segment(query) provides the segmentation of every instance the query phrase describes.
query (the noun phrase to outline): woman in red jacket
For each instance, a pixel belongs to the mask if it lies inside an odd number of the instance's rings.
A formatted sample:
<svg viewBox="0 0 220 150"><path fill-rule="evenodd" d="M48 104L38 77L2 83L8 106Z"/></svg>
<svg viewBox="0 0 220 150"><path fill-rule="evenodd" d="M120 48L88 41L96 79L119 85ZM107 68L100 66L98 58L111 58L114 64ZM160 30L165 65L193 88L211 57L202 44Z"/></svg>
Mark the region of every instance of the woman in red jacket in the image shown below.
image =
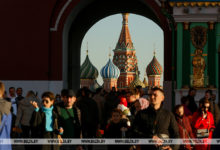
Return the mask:
<svg viewBox="0 0 220 150"><path fill-rule="evenodd" d="M197 150L210 150L210 144L207 143L207 140L212 138L213 129L215 128L214 123L213 115L212 114L209 110L210 106L210 102L207 100L200 102L200 107L198 111L193 114L192 124L195 132L196 137L201 139L207 144L201 145L196 145L195 148Z"/></svg>

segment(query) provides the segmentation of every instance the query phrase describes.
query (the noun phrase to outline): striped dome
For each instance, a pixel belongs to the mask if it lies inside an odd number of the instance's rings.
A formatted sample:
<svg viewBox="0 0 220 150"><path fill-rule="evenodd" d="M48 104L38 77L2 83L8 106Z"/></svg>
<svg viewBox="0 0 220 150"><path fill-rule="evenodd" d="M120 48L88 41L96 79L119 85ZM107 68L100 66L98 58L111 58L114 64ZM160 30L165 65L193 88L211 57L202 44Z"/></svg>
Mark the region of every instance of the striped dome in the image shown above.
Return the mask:
<svg viewBox="0 0 220 150"><path fill-rule="evenodd" d="M159 63L155 56L154 56L152 60L149 64L146 69L147 76L154 75L161 75L163 71L162 67Z"/></svg>
<svg viewBox="0 0 220 150"><path fill-rule="evenodd" d="M134 89L138 86L142 86L140 87L145 88L145 86L143 82L139 79L139 75L137 73L136 76L134 80L130 83L129 87L130 89Z"/></svg>
<svg viewBox="0 0 220 150"><path fill-rule="evenodd" d="M96 79L98 76L98 71L93 65L90 61L88 55L87 55L85 60L80 68L80 79Z"/></svg>
<svg viewBox="0 0 220 150"><path fill-rule="evenodd" d="M113 63L111 59L110 58L106 65L102 68L100 73L103 79L104 78L118 78L120 76L120 72L119 68L115 65Z"/></svg>

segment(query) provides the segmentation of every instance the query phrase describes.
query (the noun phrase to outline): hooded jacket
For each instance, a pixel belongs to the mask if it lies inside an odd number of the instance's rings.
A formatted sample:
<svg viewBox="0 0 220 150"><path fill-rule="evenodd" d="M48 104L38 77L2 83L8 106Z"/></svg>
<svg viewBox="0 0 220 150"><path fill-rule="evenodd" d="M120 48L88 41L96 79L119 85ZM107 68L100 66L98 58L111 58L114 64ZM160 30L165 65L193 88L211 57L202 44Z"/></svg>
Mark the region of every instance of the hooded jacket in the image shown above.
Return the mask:
<svg viewBox="0 0 220 150"><path fill-rule="evenodd" d="M35 108L34 108L30 102L31 101L35 101L39 104L37 105L40 106L40 102L39 99L38 99L35 97L28 97L24 99L19 102L19 105L16 119L15 124L15 126L18 126L20 122L22 125L29 126L30 126L30 121Z"/></svg>

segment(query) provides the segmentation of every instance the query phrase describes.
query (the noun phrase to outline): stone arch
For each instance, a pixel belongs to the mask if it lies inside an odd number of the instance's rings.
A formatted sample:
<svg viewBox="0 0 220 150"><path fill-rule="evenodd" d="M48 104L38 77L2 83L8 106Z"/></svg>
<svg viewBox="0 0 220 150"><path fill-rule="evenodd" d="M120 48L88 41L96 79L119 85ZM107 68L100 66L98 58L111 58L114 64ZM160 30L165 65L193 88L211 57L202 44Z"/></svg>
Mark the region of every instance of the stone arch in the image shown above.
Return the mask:
<svg viewBox="0 0 220 150"><path fill-rule="evenodd" d="M69 88L78 89L80 82L79 78L80 76L80 51L81 45L83 38L89 29L97 22L102 19L106 17L114 14L126 12L141 15L150 19L160 26L164 33L164 81L171 81L171 61L170 57L172 49L171 48L171 31L169 27L169 23L166 17L162 13L160 6L154 1L150 0L104 0L106 1L98 0L90 0L92 1L80 0L74 1L70 0L66 0L65 2L58 1L54 8L53 13L51 17L50 34L50 53L51 57L50 62L51 65L56 62L58 64L57 68L51 67L49 68L52 70L48 71L52 73L62 72L62 78L64 85L64 87Z"/></svg>

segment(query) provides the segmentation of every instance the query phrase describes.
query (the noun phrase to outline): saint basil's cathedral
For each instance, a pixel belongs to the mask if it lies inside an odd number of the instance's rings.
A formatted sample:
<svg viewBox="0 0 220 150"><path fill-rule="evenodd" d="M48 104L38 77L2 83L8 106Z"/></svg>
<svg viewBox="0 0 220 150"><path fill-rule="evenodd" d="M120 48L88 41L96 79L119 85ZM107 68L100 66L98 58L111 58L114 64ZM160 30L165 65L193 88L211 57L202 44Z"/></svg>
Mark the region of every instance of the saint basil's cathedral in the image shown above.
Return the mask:
<svg viewBox="0 0 220 150"><path fill-rule="evenodd" d="M160 82L161 76L163 71L162 67L156 58L155 53L151 62L147 65L146 69L146 73L148 77L148 83L145 77L143 82L139 79L138 62L136 55L136 51L133 45L130 34L128 24L128 19L129 13L123 13L122 16L123 19L121 32L118 41L114 50L113 51L114 53L113 60L111 60L111 55L105 66L101 69L100 73L102 77L104 82L103 87L106 91L110 91L113 87L119 90L133 89L137 86L141 86L143 88L161 87ZM99 74L97 69L91 62L88 55L88 49L87 51L87 55L85 60L81 66L80 71L80 83L81 87L87 87L93 90L101 86L97 82L97 78Z"/></svg>

